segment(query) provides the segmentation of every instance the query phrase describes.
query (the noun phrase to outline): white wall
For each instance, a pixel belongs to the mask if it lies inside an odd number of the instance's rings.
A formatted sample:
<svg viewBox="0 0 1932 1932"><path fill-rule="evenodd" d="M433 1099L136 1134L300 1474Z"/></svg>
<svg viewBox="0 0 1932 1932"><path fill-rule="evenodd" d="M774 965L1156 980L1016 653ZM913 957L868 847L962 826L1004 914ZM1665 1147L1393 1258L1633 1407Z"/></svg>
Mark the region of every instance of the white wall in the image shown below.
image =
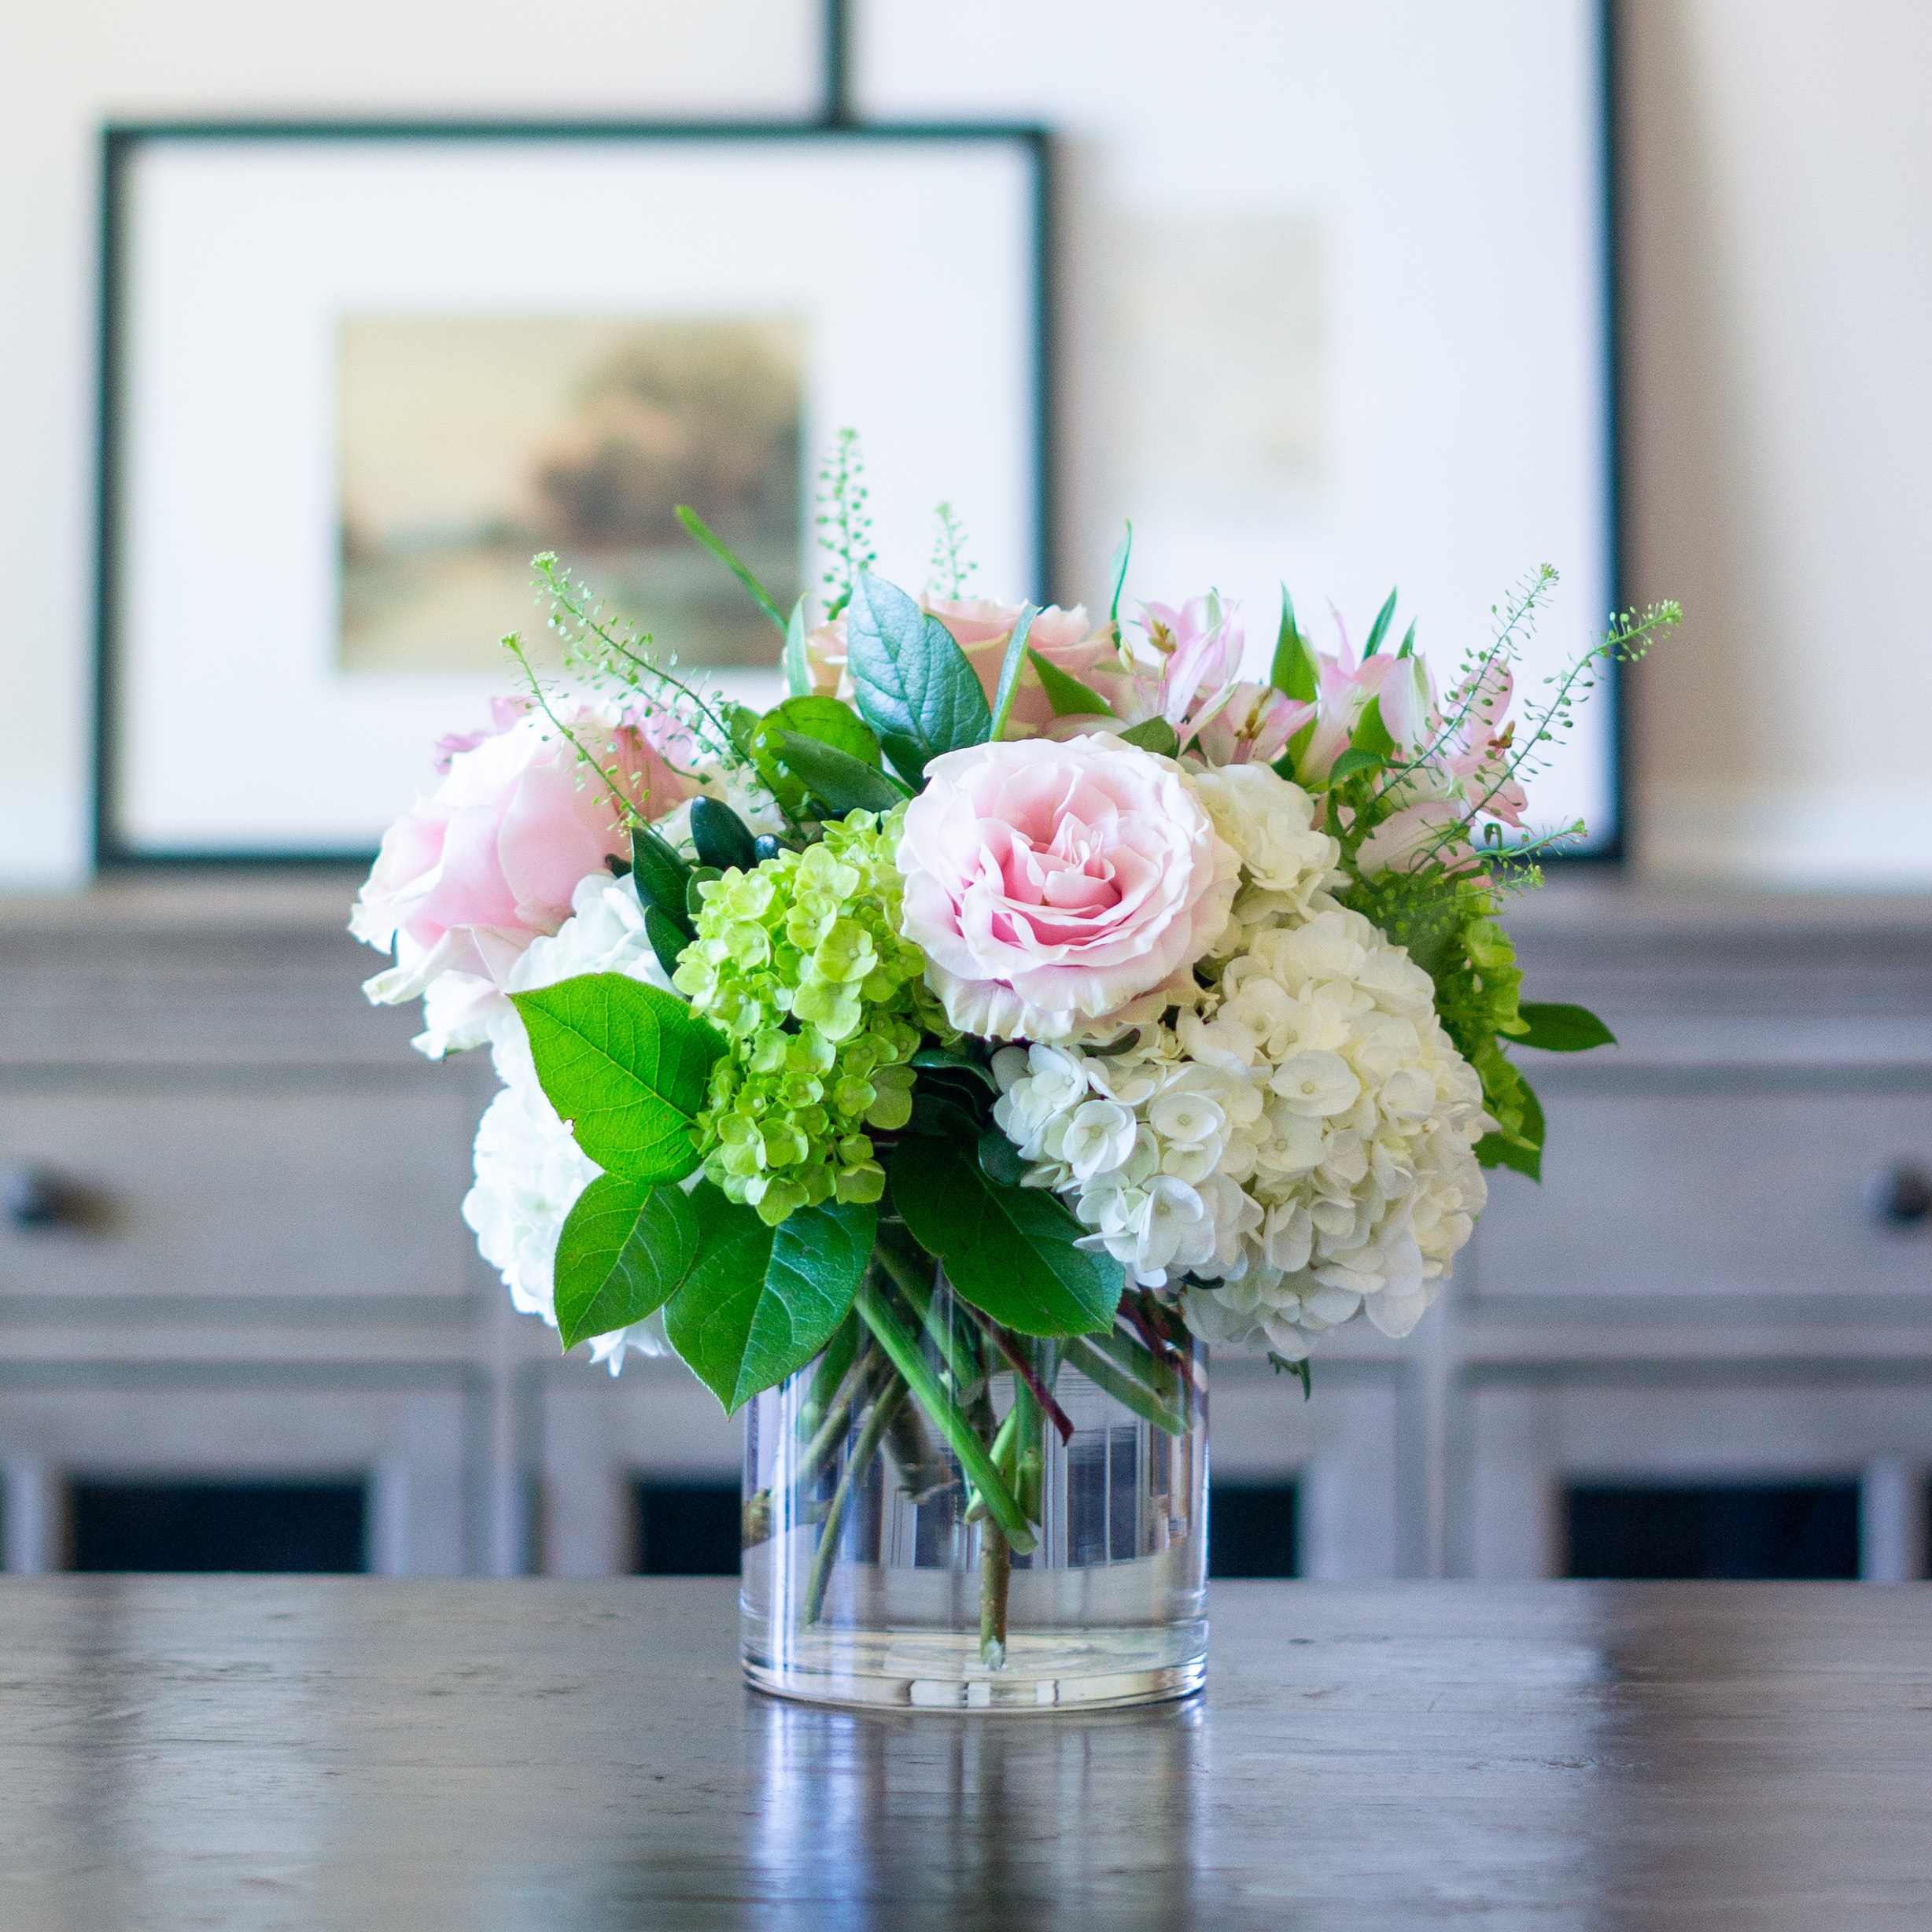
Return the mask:
<svg viewBox="0 0 1932 1932"><path fill-rule="evenodd" d="M710 116L797 116L817 112L819 13L813 0L711 0L684 7L622 0L548 0L540 6L486 0L352 0L274 7L249 0L68 0L33 6L22 2L4 15L6 110L0 117L0 883L16 887L79 883L87 868L99 127L104 121L208 117Z"/></svg>
<svg viewBox="0 0 1932 1932"><path fill-rule="evenodd" d="M1627 85L1630 595L1679 596L1690 615L1679 640L1640 670L1633 713L1639 852L1649 872L1788 883L1932 887L1932 628L1923 565L1932 546L1932 7L1906 0L1628 0L1623 8Z"/></svg>

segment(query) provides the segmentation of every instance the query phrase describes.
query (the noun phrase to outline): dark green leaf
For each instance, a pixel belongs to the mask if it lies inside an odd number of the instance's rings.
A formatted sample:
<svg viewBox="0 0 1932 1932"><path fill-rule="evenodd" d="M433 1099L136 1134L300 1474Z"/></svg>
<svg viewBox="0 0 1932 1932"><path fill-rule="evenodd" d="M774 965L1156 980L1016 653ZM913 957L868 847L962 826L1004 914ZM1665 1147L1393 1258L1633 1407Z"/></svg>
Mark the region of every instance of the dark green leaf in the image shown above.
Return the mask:
<svg viewBox="0 0 1932 1932"><path fill-rule="evenodd" d="M1381 752L1359 747L1352 747L1344 750L1330 768L1329 780L1331 784L1338 783L1347 778L1361 772L1380 770L1386 765L1386 759Z"/></svg>
<svg viewBox="0 0 1932 1932"><path fill-rule="evenodd" d="M1412 620L1397 654L1398 658L1407 658L1414 655L1415 647L1417 623Z"/></svg>
<svg viewBox="0 0 1932 1932"><path fill-rule="evenodd" d="M640 1321L661 1307L680 1287L697 1253L699 1227L695 1211L676 1186L659 1187L607 1173L592 1182L574 1204L559 1235L554 1270L555 1312L563 1348Z"/></svg>
<svg viewBox="0 0 1932 1932"><path fill-rule="evenodd" d="M857 709L890 752L888 738L901 737L916 746L919 769L932 758L985 742L991 721L990 709L976 673L959 645L938 621L925 614L901 591L868 572L861 573L846 613L847 668L854 682Z"/></svg>
<svg viewBox="0 0 1932 1932"><path fill-rule="evenodd" d="M1577 1052L1616 1043L1615 1035L1599 1018L1584 1008L1574 1005L1525 1002L1517 1007L1521 1018L1528 1023L1528 1032L1514 1036L1515 1043L1551 1052Z"/></svg>
<svg viewBox="0 0 1932 1932"><path fill-rule="evenodd" d="M1387 633L1395 614L1398 593L1396 588L1392 588L1374 621L1362 651L1364 660L1376 654Z"/></svg>
<svg viewBox="0 0 1932 1932"><path fill-rule="evenodd" d="M872 1251L878 1222L876 1207L831 1203L798 1209L776 1228L765 1226L752 1208L732 1204L715 1187L703 1182L691 1196L701 1226L698 1255L682 1285L666 1306L666 1332L679 1354L732 1414L753 1396L786 1378L822 1348L844 1319Z"/></svg>
<svg viewBox="0 0 1932 1932"><path fill-rule="evenodd" d="M1302 1387L1305 1401L1311 1396L1311 1362L1306 1355L1297 1361L1290 1361L1270 1349L1266 1357L1277 1373L1287 1373L1298 1379Z"/></svg>
<svg viewBox="0 0 1932 1932"><path fill-rule="evenodd" d="M904 1131L912 1135L938 1137L949 1141L974 1141L980 1130L980 1124L967 1106L941 1091L928 1087L914 1091L910 1115Z"/></svg>
<svg viewBox="0 0 1932 1932"><path fill-rule="evenodd" d="M1121 731L1117 735L1126 743L1161 756L1175 756L1179 748L1179 739L1174 727L1163 717L1154 717Z"/></svg>
<svg viewBox="0 0 1932 1932"><path fill-rule="evenodd" d="M876 768L880 764L879 747L875 732L846 703L833 696L806 696L784 700L766 713L761 723L759 744L776 747L778 733L788 731L822 742Z"/></svg>
<svg viewBox="0 0 1932 1932"><path fill-rule="evenodd" d="M1008 641L992 708L992 718L989 731L989 740L997 741L1006 726L1017 691L1028 646L1027 642L1039 609L1030 603L1024 605Z"/></svg>
<svg viewBox="0 0 1932 1932"><path fill-rule="evenodd" d="M837 818L854 810L888 812L908 795L883 772L823 742L791 732L780 732L779 748L787 764Z"/></svg>
<svg viewBox="0 0 1932 1932"><path fill-rule="evenodd" d="M1539 1103L1526 1082L1521 1082L1523 1114L1519 1141L1509 1139L1497 1133L1484 1135L1475 1145L1473 1151L1480 1165L1486 1167L1506 1167L1539 1182L1546 1124Z"/></svg>
<svg viewBox="0 0 1932 1932"><path fill-rule="evenodd" d="M910 1063L916 1070L953 1071L984 1082L990 1090L997 1091L997 1082L986 1061L968 1054L941 1048L927 1047L916 1051Z"/></svg>
<svg viewBox="0 0 1932 1932"><path fill-rule="evenodd" d="M691 802L690 823L692 842L701 865L721 872L735 868L747 872L757 865L752 831L729 806L716 799L701 795Z"/></svg>
<svg viewBox="0 0 1932 1932"><path fill-rule="evenodd" d="M1296 701L1314 702L1318 694L1318 669L1310 643L1299 631L1290 596L1285 584L1282 587L1282 613L1270 679L1274 688Z"/></svg>
<svg viewBox="0 0 1932 1932"><path fill-rule="evenodd" d="M996 1126L983 1132L977 1143L977 1155L981 1171L996 1187L1017 1188L1023 1181L1029 1164L1006 1134Z"/></svg>
<svg viewBox="0 0 1932 1932"><path fill-rule="evenodd" d="M808 647L805 598L801 596L795 605L786 629L786 640L782 659L789 695L795 699L809 695L813 687Z"/></svg>
<svg viewBox="0 0 1932 1932"><path fill-rule="evenodd" d="M643 908L645 932L652 949L667 975L674 973L684 950L694 938L688 925L677 924L654 903L646 902Z"/></svg>
<svg viewBox="0 0 1932 1932"><path fill-rule="evenodd" d="M1108 566L1108 575L1112 585L1110 603L1110 621L1117 629L1119 610L1131 552L1132 528L1130 521L1126 523L1123 539L1114 551Z"/></svg>
<svg viewBox="0 0 1932 1932"><path fill-rule="evenodd" d="M1056 717L1085 715L1111 716L1111 706L1097 691L1054 664L1036 650L1029 649L1028 654L1042 683Z"/></svg>
<svg viewBox="0 0 1932 1932"><path fill-rule="evenodd" d="M678 854L656 831L641 827L633 833L632 842L633 867L640 899L645 904L656 905L690 937L693 935L687 913L687 895L691 870Z"/></svg>
<svg viewBox="0 0 1932 1932"><path fill-rule="evenodd" d="M927 756L921 742L901 733L888 732L881 735L881 748L898 776L915 791L924 788Z"/></svg>
<svg viewBox="0 0 1932 1932"><path fill-rule="evenodd" d="M687 533L720 559L750 593L782 635L788 629L785 615L764 587L731 549L707 527L692 508L680 504L674 513Z"/></svg>
<svg viewBox="0 0 1932 1932"><path fill-rule="evenodd" d="M702 865L691 868L688 881L686 895L686 910L689 917L695 921L702 910L703 901L702 886L714 883L723 876L721 868Z"/></svg>
<svg viewBox="0 0 1932 1932"><path fill-rule="evenodd" d="M951 1139L908 1138L894 1150L890 1170L893 1200L913 1238L944 1262L957 1292L1005 1326L1033 1335L1102 1333L1111 1327L1125 1274L1110 1255L1075 1246L1084 1231L1063 1204L1047 1190L997 1185L985 1174L972 1144Z"/></svg>
<svg viewBox="0 0 1932 1932"><path fill-rule="evenodd" d="M647 1182L682 1179L699 1165L695 1140L695 1117L705 1104L710 1065L725 1048L722 1038L676 997L618 974L581 975L546 989L511 996L525 1021L543 1090L588 1156L607 1171Z"/></svg>

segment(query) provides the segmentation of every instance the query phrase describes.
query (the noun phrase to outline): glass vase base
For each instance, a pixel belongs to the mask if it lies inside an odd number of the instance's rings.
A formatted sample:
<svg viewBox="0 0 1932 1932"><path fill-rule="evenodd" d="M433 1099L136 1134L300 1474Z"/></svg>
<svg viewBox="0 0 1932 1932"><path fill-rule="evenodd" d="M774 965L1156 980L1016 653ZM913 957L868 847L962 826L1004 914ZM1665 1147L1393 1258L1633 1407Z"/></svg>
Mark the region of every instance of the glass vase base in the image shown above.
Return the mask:
<svg viewBox="0 0 1932 1932"><path fill-rule="evenodd" d="M846 1706L1012 1713L1125 1708L1185 1698L1203 1687L1208 1665L1205 1621L1197 1626L1082 1632L1015 1633L1002 1668L985 1665L976 1635L920 1629L787 1632L781 1663L747 1630L743 1655L746 1678L754 1689L795 1700Z"/></svg>

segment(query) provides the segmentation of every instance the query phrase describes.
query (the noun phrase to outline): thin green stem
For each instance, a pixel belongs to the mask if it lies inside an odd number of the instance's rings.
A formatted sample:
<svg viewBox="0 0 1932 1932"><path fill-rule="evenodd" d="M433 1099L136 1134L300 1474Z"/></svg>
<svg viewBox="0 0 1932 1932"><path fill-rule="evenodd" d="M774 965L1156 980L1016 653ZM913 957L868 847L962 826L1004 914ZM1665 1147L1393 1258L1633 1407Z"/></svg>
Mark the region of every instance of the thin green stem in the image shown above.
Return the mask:
<svg viewBox="0 0 1932 1932"><path fill-rule="evenodd" d="M1063 1345L1067 1362L1120 1403L1169 1435L1180 1438L1189 1434L1191 1425L1188 1418L1166 1407L1151 1392L1132 1379L1084 1335L1065 1337Z"/></svg>
<svg viewBox="0 0 1932 1932"><path fill-rule="evenodd" d="M819 1620L846 1512L875 1458L894 1412L907 1396L905 1381L895 1375L880 1392L847 1460L828 1508L809 1578L802 1623L808 1626Z"/></svg>
<svg viewBox="0 0 1932 1932"><path fill-rule="evenodd" d="M1038 1538L979 1437L968 1425L958 1405L920 1351L916 1337L909 1333L869 1273L861 1282L854 1298L854 1304L917 1400L940 1431L1016 1552L1024 1554L1035 1548Z"/></svg>
<svg viewBox="0 0 1932 1932"><path fill-rule="evenodd" d="M863 1407L866 1392L886 1363L869 1344L854 1360L801 1458L802 1480L809 1483L850 1429L852 1415Z"/></svg>

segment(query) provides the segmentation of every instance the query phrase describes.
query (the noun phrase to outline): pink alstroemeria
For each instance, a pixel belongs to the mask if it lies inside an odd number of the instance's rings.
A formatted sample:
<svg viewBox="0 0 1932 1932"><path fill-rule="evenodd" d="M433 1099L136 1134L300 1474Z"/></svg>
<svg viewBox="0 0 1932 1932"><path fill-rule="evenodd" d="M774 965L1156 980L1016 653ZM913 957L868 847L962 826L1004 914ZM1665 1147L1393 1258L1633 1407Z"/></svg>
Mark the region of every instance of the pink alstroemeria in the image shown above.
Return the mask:
<svg viewBox="0 0 1932 1932"><path fill-rule="evenodd" d="M1281 757L1292 738L1317 714L1314 702L1293 699L1270 685L1243 681L1229 688L1226 699L1196 730L1193 747L1206 765L1215 767L1251 763L1273 764Z"/></svg>
<svg viewBox="0 0 1932 1932"><path fill-rule="evenodd" d="M1233 700L1241 687L1232 680L1241 664L1244 643L1241 619L1217 599L1195 598L1178 610L1158 603L1142 606L1142 629L1156 654L1151 662L1122 647L1115 666L1089 669L1082 678L1112 709L1111 717L1068 716L1056 719L1045 735L1060 739L1133 727L1160 718L1174 728L1182 750Z"/></svg>

